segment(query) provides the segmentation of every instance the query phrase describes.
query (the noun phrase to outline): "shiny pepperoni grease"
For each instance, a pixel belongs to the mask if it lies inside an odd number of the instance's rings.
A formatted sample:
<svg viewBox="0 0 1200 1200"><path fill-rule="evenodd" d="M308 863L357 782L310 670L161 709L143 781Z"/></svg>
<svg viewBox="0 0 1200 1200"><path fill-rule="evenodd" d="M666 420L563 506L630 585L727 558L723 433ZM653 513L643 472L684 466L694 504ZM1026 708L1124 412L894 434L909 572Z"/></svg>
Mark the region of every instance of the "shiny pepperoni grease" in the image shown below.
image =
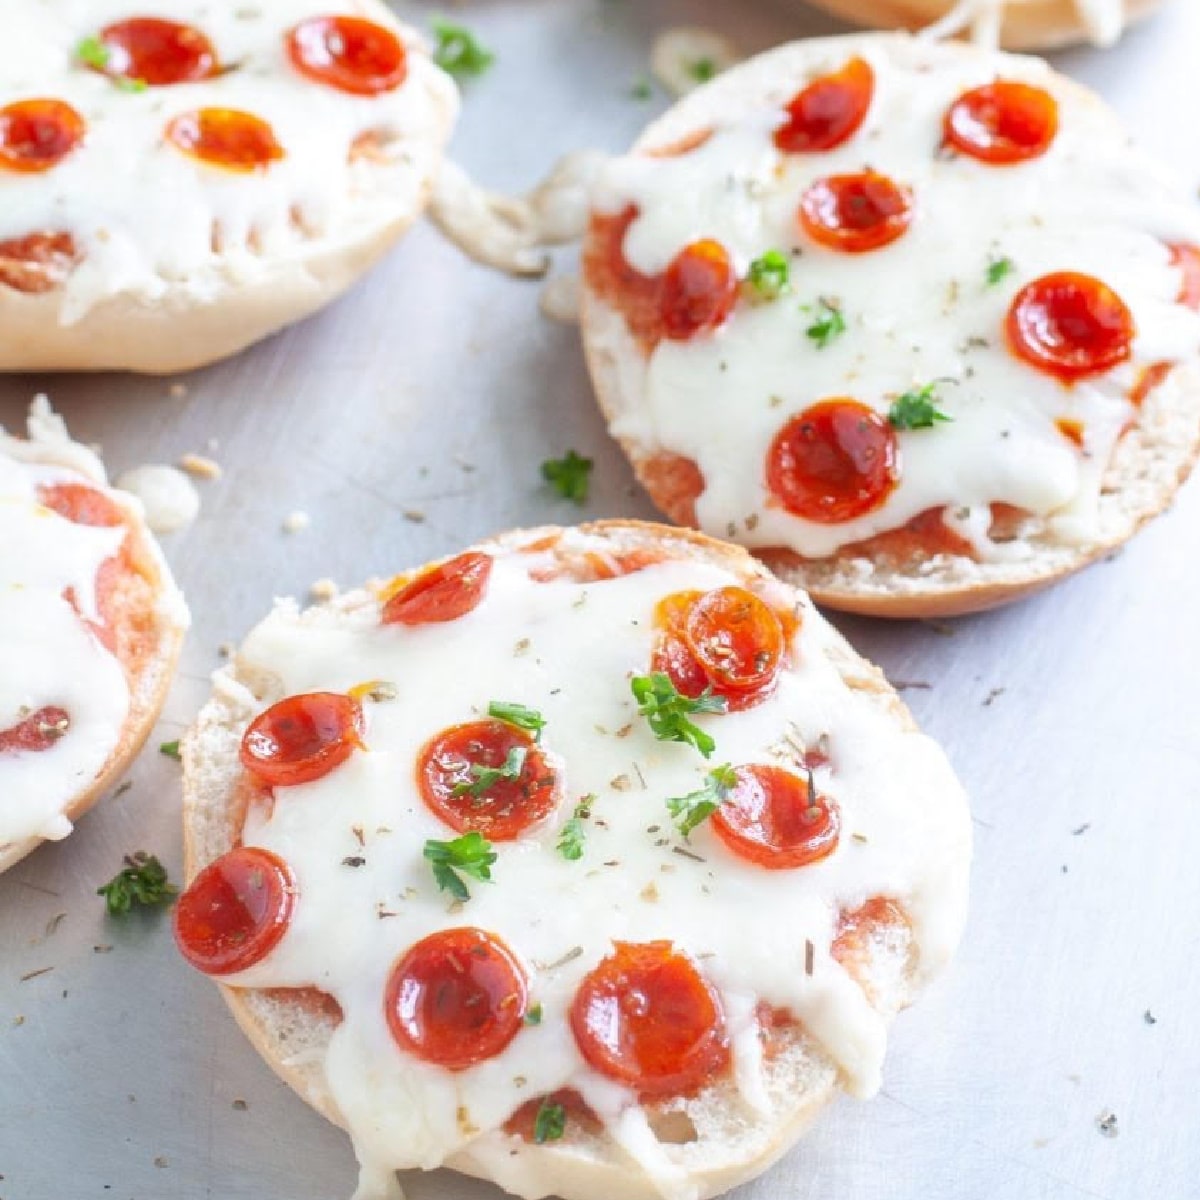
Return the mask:
<svg viewBox="0 0 1200 1200"><path fill-rule="evenodd" d="M217 107L207 107L178 115L168 124L165 135L168 142L184 153L210 166L241 173L260 172L286 156L269 123L254 115L240 110Z"/></svg>
<svg viewBox="0 0 1200 1200"><path fill-rule="evenodd" d="M489 719L455 726L438 734L423 747L417 758L417 784L424 803L437 817L459 833L477 831L493 841L512 841L556 810L559 801L558 778L529 733L500 720Z"/></svg>
<svg viewBox="0 0 1200 1200"><path fill-rule="evenodd" d="M321 778L346 761L355 750L362 747L363 715L360 704L349 696L338 693L319 692L291 696L271 706L253 720L245 731L240 747L240 762L257 779L271 786L293 786Z"/></svg>
<svg viewBox="0 0 1200 1200"><path fill-rule="evenodd" d="M199 81L215 77L219 72L217 54L208 37L198 28L171 20L152 17L135 17L112 24L102 30L98 38L104 50L103 59L91 64L94 69L114 78L132 81L152 87L167 86Z"/></svg>
<svg viewBox="0 0 1200 1200"><path fill-rule="evenodd" d="M687 340L721 325L729 316L737 298L738 280L728 253L720 243L709 238L692 243L683 249L669 265L662 279L659 301L659 313L663 335L672 340Z"/></svg>
<svg viewBox="0 0 1200 1200"><path fill-rule="evenodd" d="M174 915L174 933L180 952L191 965L210 975L227 975L242 971L263 960L280 942L290 923L296 899L296 884L288 864L267 850L247 845L230 851L202 870L179 898Z"/></svg>
<svg viewBox="0 0 1200 1200"><path fill-rule="evenodd" d="M899 480L899 452L895 432L887 419L865 405L844 397L820 402L791 419L775 437L767 454L766 481L771 494L789 511L803 519L824 524L845 522L879 509L884 504Z"/></svg>
<svg viewBox="0 0 1200 1200"><path fill-rule="evenodd" d="M730 1063L730 1051L721 1002L713 986L700 974L692 959L664 940L640 944L617 942L613 951L584 978L571 1005L570 1026L582 1056L595 1071L636 1090L642 1100L689 1093L707 1084Z"/></svg>
<svg viewBox="0 0 1200 1200"><path fill-rule="evenodd" d="M68 103L52 98L32 98L11 103L0 109L0 168L19 173L41 173L56 167L75 150L84 138L86 127L83 117Z"/></svg>
<svg viewBox="0 0 1200 1200"><path fill-rule="evenodd" d="M499 936L477 928L461 927L432 934L411 947L393 966L385 992L384 1011L390 1032L400 1048L418 1058L451 1071L462 1071L501 1054L521 1030L527 1006L528 988L525 970Z"/></svg>
<svg viewBox="0 0 1200 1200"><path fill-rule="evenodd" d="M474 610L485 598L492 569L492 556L481 552L467 552L437 566L427 569L393 593L383 605L382 624L402 624L411 626L455 620Z"/></svg>
<svg viewBox="0 0 1200 1200"><path fill-rule="evenodd" d="M865 60L855 56L840 70L812 81L793 98L786 107L787 120L774 133L775 145L784 152L796 153L832 150L847 142L861 127L868 113L874 92L875 79L873 70Z"/></svg>
<svg viewBox="0 0 1200 1200"><path fill-rule="evenodd" d="M407 55L404 45L392 31L376 23L360 17L338 15L311 17L289 31L286 42L288 55L295 68L314 81L354 95L370 96L394 90L403 84L407 74Z"/></svg>
<svg viewBox="0 0 1200 1200"><path fill-rule="evenodd" d="M862 173L832 176L815 181L802 196L799 213L800 226L808 236L824 247L846 253L863 253L879 249L895 241L905 233L914 219L914 203L911 191L882 174L869 170Z"/></svg>
<svg viewBox="0 0 1200 1200"><path fill-rule="evenodd" d="M1043 89L1020 82L999 80L991 84L968 91L949 108L944 119L944 138L948 146L990 165L1011 165L1039 157L1049 151L1058 131L1058 105L1053 96Z"/></svg>

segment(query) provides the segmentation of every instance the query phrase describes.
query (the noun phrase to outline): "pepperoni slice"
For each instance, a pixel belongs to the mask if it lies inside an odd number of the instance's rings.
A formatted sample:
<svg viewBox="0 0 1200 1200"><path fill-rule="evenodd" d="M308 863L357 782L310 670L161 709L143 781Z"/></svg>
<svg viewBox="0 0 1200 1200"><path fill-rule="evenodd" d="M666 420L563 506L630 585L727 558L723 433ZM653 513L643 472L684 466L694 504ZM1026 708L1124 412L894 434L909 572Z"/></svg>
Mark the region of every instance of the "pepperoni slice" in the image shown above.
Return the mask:
<svg viewBox="0 0 1200 1200"><path fill-rule="evenodd" d="M965 92L947 111L944 120L944 136L947 144L966 154L990 165L1009 165L1040 157L1051 147L1058 130L1058 105L1054 97L1044 89L1015 81L998 80L993 83Z"/></svg>
<svg viewBox="0 0 1200 1200"><path fill-rule="evenodd" d="M663 333L668 339L683 341L721 325L732 311L738 291L738 282L728 253L721 244L709 238L691 244L682 250L669 265L662 279L659 306Z"/></svg>
<svg viewBox="0 0 1200 1200"><path fill-rule="evenodd" d="M44 706L10 728L0 730L0 753L42 752L52 748L69 730L69 714L59 706Z"/></svg>
<svg viewBox="0 0 1200 1200"><path fill-rule="evenodd" d="M230 851L202 870L179 898L174 915L175 940L185 960L205 974L221 976L243 971L263 960L280 942L292 919L297 890L293 874L286 863L268 850L244 845Z"/></svg>
<svg viewBox="0 0 1200 1200"><path fill-rule="evenodd" d="M1172 262L1181 272L1182 277L1180 290L1177 298L1179 303L1194 310L1200 311L1200 247L1184 243L1169 245Z"/></svg>
<svg viewBox="0 0 1200 1200"><path fill-rule="evenodd" d="M845 522L881 508L897 484L899 476L899 453L895 432L887 420L867 406L846 397L822 401L789 420L774 439L767 455L766 484L787 510L803 519L827 525Z"/></svg>
<svg viewBox="0 0 1200 1200"><path fill-rule="evenodd" d="M856 174L832 176L817 181L810 186L801 199L800 225L812 239L825 247L847 253L863 253L881 248L897 240L910 226L914 216L913 199L910 190L897 184L886 176L871 171Z"/></svg>
<svg viewBox="0 0 1200 1200"><path fill-rule="evenodd" d="M760 690L774 680L781 665L784 641L782 625L773 610L754 594L741 587L727 586L706 593L691 607L683 628L683 637L700 667L714 684L736 691Z"/></svg>
<svg viewBox="0 0 1200 1200"><path fill-rule="evenodd" d="M729 1065L730 1053L721 1002L714 988L699 972L691 959L665 940L639 944L621 943L584 978L572 1002L570 1017L571 1031L586 1062L599 1073L636 1089L642 1099L692 1093Z"/></svg>
<svg viewBox="0 0 1200 1200"><path fill-rule="evenodd" d="M0 284L26 294L34 295L49 292L60 286L71 271L79 257L73 237L68 233L41 232L0 241Z"/></svg>
<svg viewBox="0 0 1200 1200"><path fill-rule="evenodd" d="M69 483L40 484L38 491L39 502L73 523L97 527L113 527L123 524L125 519L124 511L114 499L95 488L84 484Z"/></svg>
<svg viewBox="0 0 1200 1200"><path fill-rule="evenodd" d="M168 124L165 135L168 141L182 152L208 165L235 172L246 173L265 170L274 162L286 157L268 122L245 111L218 107L207 107L178 115Z"/></svg>
<svg viewBox="0 0 1200 1200"><path fill-rule="evenodd" d="M411 947L394 965L385 991L385 1016L393 1038L402 1049L425 1061L453 1071L461 1071L502 1053L520 1031L529 998L525 971L505 943L494 934L472 927L459 927L432 934Z"/></svg>
<svg viewBox="0 0 1200 1200"><path fill-rule="evenodd" d="M271 786L292 786L320 779L348 759L355 749L362 747L363 715L360 703L341 693L318 692L291 696L271 706L253 720L242 737L240 759L244 767L259 780Z"/></svg>
<svg viewBox="0 0 1200 1200"><path fill-rule="evenodd" d="M295 68L313 80L351 94L369 96L395 90L404 82L407 74L407 55L404 45L392 31L364 18L338 15L310 17L292 29L286 39L287 52Z"/></svg>
<svg viewBox="0 0 1200 1200"><path fill-rule="evenodd" d="M82 141L86 128L84 118L71 106L61 100L38 98L14 102L0 109L0 168L22 173L38 173L47 171L60 164Z"/></svg>
<svg viewBox="0 0 1200 1200"><path fill-rule="evenodd" d="M425 571L392 595L383 606L382 623L412 625L447 622L465 615L473 610L482 602L487 590L493 563L491 555L478 552L468 552Z"/></svg>
<svg viewBox="0 0 1200 1200"><path fill-rule="evenodd" d="M1032 281L1015 296L1007 317L1006 330L1012 351L1034 367L1067 383L1104 372L1129 359L1136 330L1132 315L1122 299L1104 283L1094 277L1074 272L1056 272Z"/></svg>
<svg viewBox="0 0 1200 1200"><path fill-rule="evenodd" d="M794 153L832 150L849 140L860 128L869 110L874 93L875 77L871 66L860 57L854 57L840 70L812 81L793 98L786 108L787 120L774 133L775 144L781 151Z"/></svg>
<svg viewBox="0 0 1200 1200"><path fill-rule="evenodd" d="M220 73L216 52L206 34L192 26L163 18L138 17L111 24L102 30L99 37L106 51L105 61L93 68L110 77L135 81L150 86L167 86L209 79Z"/></svg>
<svg viewBox="0 0 1200 1200"><path fill-rule="evenodd" d="M806 866L826 858L837 847L840 831L840 810L831 799L818 793L814 796L805 780L790 772L773 766L752 765L736 768L737 782L731 794L711 817L712 829L735 854L769 870L793 869Z"/></svg>
<svg viewBox="0 0 1200 1200"><path fill-rule="evenodd" d="M424 802L435 815L459 833L478 831L493 841L511 841L555 810L559 800L556 772L548 765L545 755L526 731L499 720L488 719L452 727L435 736L423 748L417 759L417 782ZM515 775L505 768L519 762Z"/></svg>

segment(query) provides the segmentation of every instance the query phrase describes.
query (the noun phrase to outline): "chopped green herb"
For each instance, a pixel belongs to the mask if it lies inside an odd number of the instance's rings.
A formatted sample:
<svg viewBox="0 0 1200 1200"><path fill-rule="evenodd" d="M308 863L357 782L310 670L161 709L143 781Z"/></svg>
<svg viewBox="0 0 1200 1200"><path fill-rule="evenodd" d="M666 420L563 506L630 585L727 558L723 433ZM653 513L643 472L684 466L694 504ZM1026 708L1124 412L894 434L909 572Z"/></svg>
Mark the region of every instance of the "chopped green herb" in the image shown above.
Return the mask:
<svg viewBox="0 0 1200 1200"><path fill-rule="evenodd" d="M775 300L789 290L789 263L787 257L779 250L769 250L750 264L748 276L748 284L760 298L767 301Z"/></svg>
<svg viewBox="0 0 1200 1200"><path fill-rule="evenodd" d="M667 674L658 672L646 676L634 676L631 681L631 690L639 705L639 714L645 717L652 731L659 740L680 742L693 745L707 759L715 748L715 739L688 719L689 715L707 713L725 713L728 704L724 698L713 695L711 689L706 689L699 697L692 699L680 693Z"/></svg>
<svg viewBox="0 0 1200 1200"><path fill-rule="evenodd" d="M489 767L474 763L470 764L469 770L474 780L459 782L450 794L454 797L469 794L478 798L500 781L510 781L519 779L522 773L527 755L527 747L515 746L510 748L502 765L497 768Z"/></svg>
<svg viewBox="0 0 1200 1200"><path fill-rule="evenodd" d="M110 882L97 889L97 894L105 897L108 914L115 916L128 914L135 904L148 907L170 904L178 889L168 881L167 871L156 857L140 851L124 858L125 866Z"/></svg>
<svg viewBox="0 0 1200 1200"><path fill-rule="evenodd" d="M144 79L138 78L132 78L121 76L113 77L113 84L121 91L129 93L140 93L145 92L148 88L148 84Z"/></svg>
<svg viewBox="0 0 1200 1200"><path fill-rule="evenodd" d="M177 761L181 759L180 741L178 740L160 743L160 753Z"/></svg>
<svg viewBox="0 0 1200 1200"><path fill-rule="evenodd" d="M647 79L643 78L635 82L630 89L629 95L633 99L641 101L646 101L652 99L653 95L653 88L651 82Z"/></svg>
<svg viewBox="0 0 1200 1200"><path fill-rule="evenodd" d="M710 57L703 57L687 64L686 69L689 76L698 82L705 83L714 78L718 73L717 63Z"/></svg>
<svg viewBox="0 0 1200 1200"><path fill-rule="evenodd" d="M584 822L591 816L591 806L596 798L594 794L588 794L577 803L572 816L563 826L557 846L558 852L568 861L577 861L583 856L586 833Z"/></svg>
<svg viewBox="0 0 1200 1200"><path fill-rule="evenodd" d="M897 430L914 430L932 428L937 422L948 422L952 419L940 411L937 406L938 398L936 394L937 380L919 387L909 390L896 398L889 409L888 420Z"/></svg>
<svg viewBox="0 0 1200 1200"><path fill-rule="evenodd" d="M681 797L668 798L666 804L680 832L686 839L694 829L710 817L730 796L737 783L737 773L731 765L725 764L708 772L704 786L700 789Z"/></svg>
<svg viewBox="0 0 1200 1200"><path fill-rule="evenodd" d="M90 36L85 38L77 45L75 55L77 61L87 66L101 71L108 66L111 50L101 38L94 36Z"/></svg>
<svg viewBox="0 0 1200 1200"><path fill-rule="evenodd" d="M479 77L495 62L495 55L483 47L472 32L463 26L440 19L434 19L430 24L437 43L433 57L438 66L456 78Z"/></svg>
<svg viewBox="0 0 1200 1200"><path fill-rule="evenodd" d="M573 449L569 449L563 458L546 460L542 463L541 472L543 479L550 484L559 495L578 504L584 503L588 497L591 472L594 464L592 459L579 456Z"/></svg>
<svg viewBox="0 0 1200 1200"><path fill-rule="evenodd" d="M547 723L544 717L535 710L514 702L490 701L488 708L488 716L497 719L533 734L536 742L541 740L541 732Z"/></svg>
<svg viewBox="0 0 1200 1200"><path fill-rule="evenodd" d="M525 1025L532 1026L536 1026L541 1024L543 1017L543 1007L541 1003L537 1002L530 1006L525 1013L523 1020Z"/></svg>
<svg viewBox="0 0 1200 1200"><path fill-rule="evenodd" d="M806 336L814 342L818 349L824 349L834 340L845 332L847 326L839 303L821 297L815 306L804 306L803 311L811 313L815 317L806 330Z"/></svg>
<svg viewBox="0 0 1200 1200"><path fill-rule="evenodd" d="M541 1103L536 1116L534 1130L534 1141L540 1145L550 1141L560 1140L564 1136L566 1125L566 1111L562 1105L545 1098Z"/></svg>
<svg viewBox="0 0 1200 1200"><path fill-rule="evenodd" d="M988 286L995 286L1004 280L1015 268L1015 264L1011 258L1004 256L990 261L986 273L986 278Z"/></svg>
<svg viewBox="0 0 1200 1200"><path fill-rule="evenodd" d="M497 859L490 842L477 831L471 831L452 841L427 840L422 855L431 863L434 878L440 890L449 892L455 899L464 902L470 899L470 893L459 872L480 881L491 881L491 866Z"/></svg>

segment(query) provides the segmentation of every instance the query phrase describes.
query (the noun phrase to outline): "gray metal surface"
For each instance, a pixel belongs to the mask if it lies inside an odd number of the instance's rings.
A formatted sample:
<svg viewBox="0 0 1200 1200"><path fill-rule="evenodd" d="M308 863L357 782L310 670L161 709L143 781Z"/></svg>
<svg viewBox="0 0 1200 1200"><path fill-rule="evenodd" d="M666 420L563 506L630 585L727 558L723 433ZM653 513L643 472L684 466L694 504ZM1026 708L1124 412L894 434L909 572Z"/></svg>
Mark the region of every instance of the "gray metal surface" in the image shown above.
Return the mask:
<svg viewBox="0 0 1200 1200"><path fill-rule="evenodd" d="M122 377L2 379L0 421L14 427L30 394L46 389L80 438L102 442L112 471L197 450L221 461L225 477L204 485L200 521L165 544L194 609L195 626L168 709L126 792L88 816L67 843L45 847L0 880L0 1199L5 1200L336 1200L352 1191L355 1165L346 1139L279 1084L244 1041L210 985L179 962L161 915L109 921L94 890L119 868L122 853L147 848L179 872L179 768L152 748L177 735L203 698L221 643L240 637L278 595L304 592L321 575L347 584L414 564L502 527L589 515L650 515L593 407L575 332L539 317L536 288L470 266L425 226L342 304L235 360L182 380L186 395L171 395L170 382ZM1200 707L1197 703L1200 486L1192 485L1176 508L1113 561L1008 611L937 627L840 620L839 625L899 682L923 724L943 741L973 795L977 840L972 919L961 955L948 977L896 1025L883 1094L873 1104L838 1103L797 1151L740 1196L745 1200L1186 1200L1200 1195L1200 873ZM491 186L525 189L561 151L588 145L620 149L665 99L633 100L654 30L685 20L715 26L749 48L838 27L789 0L479 0L456 9L500 54L492 74L470 86L454 154ZM1200 4L1180 0L1110 53L1072 52L1060 65L1108 95L1146 141L1200 178ZM592 499L583 513L540 489L537 465L571 445L597 459ZM489 1187L442 1173L407 1181L412 1200L496 1200ZM286 535L280 524L295 509L312 515L308 532ZM1096 1128L1104 1112L1116 1114L1115 1138Z"/></svg>

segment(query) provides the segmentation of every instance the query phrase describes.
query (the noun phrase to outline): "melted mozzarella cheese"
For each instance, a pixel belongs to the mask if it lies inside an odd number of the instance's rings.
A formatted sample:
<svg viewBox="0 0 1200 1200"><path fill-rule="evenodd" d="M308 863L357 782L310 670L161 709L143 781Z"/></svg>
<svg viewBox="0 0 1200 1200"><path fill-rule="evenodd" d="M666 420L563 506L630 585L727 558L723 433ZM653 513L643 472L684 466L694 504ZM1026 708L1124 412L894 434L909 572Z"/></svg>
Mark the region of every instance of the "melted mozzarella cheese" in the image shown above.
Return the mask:
<svg viewBox="0 0 1200 1200"><path fill-rule="evenodd" d="M686 342L662 341L647 360L634 348L619 315L598 307L589 337L617 360L621 374L613 432L649 454L664 449L696 460L707 484L696 506L701 529L754 546L786 546L812 559L902 525L931 507L982 513L1000 501L1046 518L1050 536L1066 544L1094 537L1101 480L1121 431L1137 414L1127 399L1143 367L1158 361L1195 360L1200 354L1200 317L1176 303L1181 281L1165 243L1200 242L1200 218L1177 179L1133 147L1108 110L1037 60L928 45L901 36L863 36L796 44L765 55L677 106L643 141L642 148L671 145L698 129L713 128L709 141L679 157L630 156L610 163L594 192L595 209L606 215L639 208L623 244L627 260L642 273L656 275L692 240L715 237L729 250L739 274L771 248L791 252L791 292L773 303L741 303L721 329ZM882 508L853 520L826 526L791 515L768 495L763 469L770 442L789 417L823 398L849 395L885 413L896 394L933 381L951 424L900 434L901 481ZM1002 333L1008 306L1025 282L1059 269L1090 273L1113 287L1131 309L1138 330L1131 362L1069 388L1014 357ZM1050 152L1037 160L1003 168L939 154L944 112L963 92L999 77L1031 82L1057 96L1061 128ZM827 250L801 235L797 215L798 200L813 180L869 167L914 190L916 217L909 231L885 248L859 255ZM783 155L772 144L783 105L809 80L841 68L852 54L868 59L876 75L875 97L861 131L832 152ZM821 298L839 304L848 328L823 349L805 334ZM983 559L1031 551L1027 545L996 547L976 520L976 548ZM1083 422L1088 454L1082 455L1054 424L1059 417ZM1005 257L1014 267L998 284L988 285L988 266Z"/></svg>
<svg viewBox="0 0 1200 1200"><path fill-rule="evenodd" d="M90 527L72 523L37 502L38 485L79 482L102 486L104 476L92 456L67 442L59 456L52 442L23 442L0 436L0 730L8 730L46 706L57 706L69 713L68 731L46 751L0 754L0 847L32 837L58 839L72 830L62 810L93 781L119 742L131 699L121 663L85 627L79 614L96 620L95 579L101 564L120 549L125 528ZM71 589L79 612L63 596Z"/></svg>
<svg viewBox="0 0 1200 1200"><path fill-rule="evenodd" d="M933 39L952 37L969 30L975 44L995 50L999 45L1004 12L1011 4L1011 0L957 0L945 15L922 31L922 36ZM1095 45L1104 47L1113 45L1120 39L1125 23L1124 0L1074 0L1074 5L1084 32Z"/></svg>
<svg viewBox="0 0 1200 1200"><path fill-rule="evenodd" d="M88 121L85 144L45 174L3 174L0 242L45 230L70 232L84 258L67 280L63 321L79 320L98 301L118 293L150 301L181 285L202 300L234 282L254 282L274 261L303 259L385 228L420 208L420 195L436 166L446 115L457 107L454 85L431 61L414 32L400 27L379 0L257 0L252 4L187 2L156 6L162 16L196 25L210 39L226 72L211 80L131 92L75 62L77 46L109 23L129 17L129 0L6 0L0 52L0 105L35 96L50 96L71 103ZM294 69L285 55L284 34L303 18L327 14L359 14L398 30L409 50L407 79L399 89L371 97L354 96L310 80ZM208 105L244 110L268 122L285 151L285 159L250 175L205 166L164 142L164 130L173 116ZM389 162L350 162L351 145L364 133L376 133Z"/></svg>
<svg viewBox="0 0 1200 1200"><path fill-rule="evenodd" d="M922 981L942 967L958 942L965 911L970 832L964 795L938 746L848 687L833 664L841 642L807 602L775 695L749 711L699 719L718 741L709 763L689 746L657 741L635 709L628 678L649 668L656 604L665 594L741 582L724 570L694 561L671 561L604 583L533 582L529 574L546 556L511 551L497 556L485 600L473 613L444 625L382 627L376 601L306 611L284 602L245 640L234 667L217 675L219 703L240 706L243 719L286 695L384 680L395 684L396 698L366 705L366 750L314 783L275 789L274 803L249 810L244 843L269 848L293 867L300 897L283 941L263 962L225 981L240 987L317 987L337 998L343 1014L323 1064L328 1087L364 1165L364 1179L379 1187L389 1168L435 1167L461 1151L496 1165L519 1143L497 1131L521 1103L567 1086L578 1090L619 1144L671 1195L687 1195L682 1167L653 1136L632 1092L594 1073L582 1059L566 1019L580 980L620 941L667 939L693 956L722 996L735 1057L733 1079L748 1113L761 1115L767 1099L753 1012L759 999L792 1012L834 1062L851 1092L866 1096L878 1089L885 1041L884 1020L830 953L839 913L880 894L898 899L911 916ZM426 840L454 836L421 801L414 782L418 751L440 730L484 715L491 700L517 701L544 714L543 747L561 772L561 809L516 842L498 844L492 883L470 881L471 900L456 906L437 890L421 850ZM470 924L499 934L524 964L543 1020L522 1030L503 1054L453 1074L404 1054L388 1032L382 1000L391 966L409 946L436 930ZM817 770L817 783L841 808L844 835L830 858L801 870L765 871L729 852L705 825L684 845L673 828L665 800L697 789L714 763L792 762L784 739L811 745L827 736L832 765ZM595 793L582 860L568 862L554 848L577 799ZM511 1162L497 1177L529 1196L546 1191ZM235 682L236 674L270 682L258 701ZM606 543L568 531L567 546L604 551ZM805 974L806 946L814 946L812 975Z"/></svg>

